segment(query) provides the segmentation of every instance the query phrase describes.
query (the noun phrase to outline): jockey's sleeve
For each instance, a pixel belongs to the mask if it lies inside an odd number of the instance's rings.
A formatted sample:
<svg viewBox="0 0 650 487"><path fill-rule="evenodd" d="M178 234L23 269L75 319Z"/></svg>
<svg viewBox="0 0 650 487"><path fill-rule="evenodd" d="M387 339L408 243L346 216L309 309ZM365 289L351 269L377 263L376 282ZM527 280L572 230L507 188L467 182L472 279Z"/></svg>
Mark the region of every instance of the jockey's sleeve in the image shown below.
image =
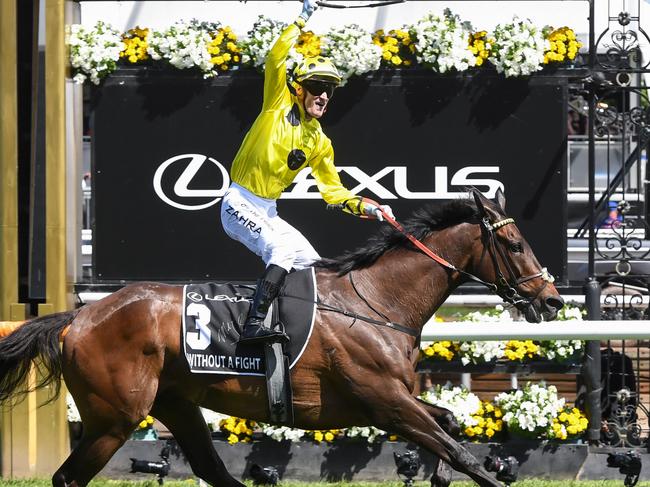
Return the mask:
<svg viewBox="0 0 650 487"><path fill-rule="evenodd" d="M343 186L334 163L334 154L331 142L325 137L324 148L310 163L312 174L316 180L317 186L323 198L328 204L341 206L343 211L349 213L359 216L363 214L364 204L361 197L354 194Z"/></svg>
<svg viewBox="0 0 650 487"><path fill-rule="evenodd" d="M300 29L295 22L285 28L270 50L265 61L264 84L264 94L262 111L274 109L278 108L288 94L286 64L286 59L290 49L296 42L300 34Z"/></svg>

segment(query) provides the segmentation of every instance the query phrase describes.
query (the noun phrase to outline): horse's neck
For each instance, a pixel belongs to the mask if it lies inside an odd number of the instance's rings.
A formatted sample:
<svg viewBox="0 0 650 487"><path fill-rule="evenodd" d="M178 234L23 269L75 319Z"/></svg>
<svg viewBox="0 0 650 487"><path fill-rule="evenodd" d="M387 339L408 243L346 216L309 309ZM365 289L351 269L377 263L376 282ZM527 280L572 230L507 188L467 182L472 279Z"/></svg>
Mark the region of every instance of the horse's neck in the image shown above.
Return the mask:
<svg viewBox="0 0 650 487"><path fill-rule="evenodd" d="M397 249L387 253L372 266L361 271L355 271L355 280L359 282L359 286L372 291L373 301L379 303L392 320L413 328L421 328L432 316L449 295L462 281L457 272L453 277L447 269L421 252L402 249ZM438 231L430 235L424 242L431 250L460 269L465 269L470 261L472 248L477 237L470 232L464 231L459 225Z"/></svg>

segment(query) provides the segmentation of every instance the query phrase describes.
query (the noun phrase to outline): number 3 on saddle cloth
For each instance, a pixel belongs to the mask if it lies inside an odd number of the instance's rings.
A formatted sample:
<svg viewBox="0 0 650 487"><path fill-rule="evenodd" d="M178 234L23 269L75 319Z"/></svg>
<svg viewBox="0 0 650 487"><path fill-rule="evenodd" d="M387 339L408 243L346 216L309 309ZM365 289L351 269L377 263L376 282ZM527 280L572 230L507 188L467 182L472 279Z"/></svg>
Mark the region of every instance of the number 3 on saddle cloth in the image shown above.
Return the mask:
<svg viewBox="0 0 650 487"><path fill-rule="evenodd" d="M191 372L204 373L266 376L265 346L261 344L243 345L238 344L240 333L243 327L254 292L254 287L227 283L221 284L207 283L184 285L182 327L184 350ZM279 323L272 323L272 326L283 326L291 341L283 348L291 369L296 364L305 349L314 325L316 296L315 275L313 267L290 273L287 277L283 289L274 304L279 310Z"/></svg>

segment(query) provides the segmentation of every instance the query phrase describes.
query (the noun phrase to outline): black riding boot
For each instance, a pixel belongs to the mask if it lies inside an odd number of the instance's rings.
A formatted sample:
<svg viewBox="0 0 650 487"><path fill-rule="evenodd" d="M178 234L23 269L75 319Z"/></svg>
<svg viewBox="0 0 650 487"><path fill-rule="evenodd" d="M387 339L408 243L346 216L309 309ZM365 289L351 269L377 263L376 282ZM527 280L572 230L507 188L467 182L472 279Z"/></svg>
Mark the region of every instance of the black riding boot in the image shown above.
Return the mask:
<svg viewBox="0 0 650 487"><path fill-rule="evenodd" d="M263 276L258 280L257 287L239 342L247 344L269 341L270 342L289 342L289 337L284 332L270 329L263 326L266 315L270 306L279 293L286 277L287 271L281 267L272 264L267 267Z"/></svg>

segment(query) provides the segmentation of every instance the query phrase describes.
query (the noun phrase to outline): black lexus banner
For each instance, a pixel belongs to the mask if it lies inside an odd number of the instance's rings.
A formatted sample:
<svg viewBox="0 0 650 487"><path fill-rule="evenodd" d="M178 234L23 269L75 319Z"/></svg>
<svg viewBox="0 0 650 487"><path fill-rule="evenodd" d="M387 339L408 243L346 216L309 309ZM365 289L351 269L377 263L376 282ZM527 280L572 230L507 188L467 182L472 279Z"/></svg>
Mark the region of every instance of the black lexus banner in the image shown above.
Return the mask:
<svg viewBox="0 0 650 487"><path fill-rule="evenodd" d="M567 86L565 78L550 76L510 79L489 73L472 76L441 76L421 71L401 75L352 80L336 92L322 123L325 133L331 138L342 181L350 190L392 206L398 220L405 220L414 208L459 197L467 186L475 186L492 198L499 187L505 189L508 210L540 260L562 283L566 277L566 107ZM245 70L207 81L192 73L121 70L109 77L93 94L91 106L95 227L93 234L93 263L96 282L144 280L189 281L255 279L263 270L262 260L224 234L219 220L220 200L230 182L228 173L232 159L261 106L262 76ZM302 171L278 203L280 215L304 234L322 256L334 256L362 244L381 224L327 209L307 169Z"/></svg>

